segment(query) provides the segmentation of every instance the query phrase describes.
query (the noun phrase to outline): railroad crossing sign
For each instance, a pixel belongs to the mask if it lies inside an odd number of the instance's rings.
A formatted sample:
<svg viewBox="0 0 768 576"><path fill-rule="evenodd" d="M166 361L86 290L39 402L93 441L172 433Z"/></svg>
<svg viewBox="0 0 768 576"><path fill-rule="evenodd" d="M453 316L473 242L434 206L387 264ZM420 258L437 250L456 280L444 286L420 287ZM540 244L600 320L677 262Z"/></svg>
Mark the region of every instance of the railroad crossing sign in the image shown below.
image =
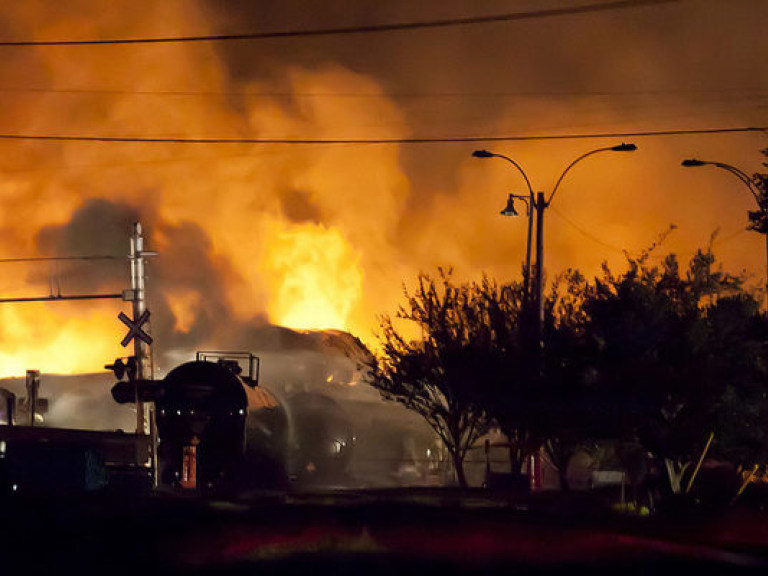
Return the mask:
<svg viewBox="0 0 768 576"><path fill-rule="evenodd" d="M131 320L125 313L121 312L118 317L129 329L128 332L121 342L122 347L126 347L135 337L143 341L148 345L151 345L153 341L152 337L141 328L143 324L148 321L150 314L149 310L145 310L136 321Z"/></svg>

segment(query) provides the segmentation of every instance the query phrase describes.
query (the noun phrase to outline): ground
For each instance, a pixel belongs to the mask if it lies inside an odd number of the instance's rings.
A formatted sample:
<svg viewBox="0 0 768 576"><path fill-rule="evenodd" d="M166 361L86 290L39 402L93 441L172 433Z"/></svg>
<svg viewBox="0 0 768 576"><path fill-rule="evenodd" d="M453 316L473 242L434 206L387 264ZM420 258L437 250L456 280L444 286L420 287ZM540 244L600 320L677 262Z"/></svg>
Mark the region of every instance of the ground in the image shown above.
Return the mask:
<svg viewBox="0 0 768 576"><path fill-rule="evenodd" d="M72 571L81 574L261 574L322 573L388 574L397 573L502 573L514 569L517 574L563 573L584 570L601 573L642 573L670 568L690 569L697 574L764 573L768 567L768 516L757 509L740 507L710 513L684 507L651 517L618 515L581 496L552 493L533 495L524 502L479 490L413 489L297 495L265 494L243 502L160 495L127 498L123 495L98 494L61 496L11 495L2 499L2 563L14 573L54 574Z"/></svg>

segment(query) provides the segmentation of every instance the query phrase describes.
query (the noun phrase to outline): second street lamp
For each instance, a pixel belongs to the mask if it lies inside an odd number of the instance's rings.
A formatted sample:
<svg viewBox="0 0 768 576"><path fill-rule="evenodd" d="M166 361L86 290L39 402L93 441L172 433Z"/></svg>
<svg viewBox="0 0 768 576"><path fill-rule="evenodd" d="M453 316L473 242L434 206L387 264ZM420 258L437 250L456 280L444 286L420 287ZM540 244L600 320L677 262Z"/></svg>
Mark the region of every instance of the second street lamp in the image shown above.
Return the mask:
<svg viewBox="0 0 768 576"><path fill-rule="evenodd" d="M521 167L512 158L484 150L478 150L472 153L474 157L483 158L498 157L506 160L515 166L523 176L529 189L529 218L528 251L526 268L528 277L530 274L530 250L532 218L534 210L536 214L536 278L535 282L537 311L536 318L536 334L538 342L538 360L539 372L541 376L542 364L544 309L543 273L544 255L544 243L543 239L544 213L551 203L561 183L568 172L580 161L594 154L602 152L634 152L637 148L633 143L623 143L618 145L591 150L581 155L571 162L559 176L547 200L543 192L538 192L534 198L533 190L527 177ZM511 214L516 213L512 201L519 196L510 195L507 208L502 214Z"/></svg>
<svg viewBox="0 0 768 576"><path fill-rule="evenodd" d="M681 165L684 167L690 167L713 166L727 171L734 175L744 184L755 199L758 209L753 211L748 211L748 217L750 221L748 228L766 236L766 305L768 308L768 197L765 192L760 190L755 180L742 170L732 165L720 162L699 160L694 158L682 160Z"/></svg>

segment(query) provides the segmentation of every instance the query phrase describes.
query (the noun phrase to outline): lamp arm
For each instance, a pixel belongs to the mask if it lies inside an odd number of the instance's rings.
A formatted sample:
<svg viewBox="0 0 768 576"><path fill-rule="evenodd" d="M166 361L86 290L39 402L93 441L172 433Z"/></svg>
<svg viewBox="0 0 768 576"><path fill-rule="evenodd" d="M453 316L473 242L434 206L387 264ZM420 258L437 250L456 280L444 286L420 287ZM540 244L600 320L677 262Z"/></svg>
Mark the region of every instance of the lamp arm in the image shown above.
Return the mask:
<svg viewBox="0 0 768 576"><path fill-rule="evenodd" d="M566 175L572 167L585 158L589 156L600 152L612 150L612 147L606 147L593 150L581 155L569 164L561 174L556 183L545 205L548 206L551 202L560 184Z"/></svg>
<svg viewBox="0 0 768 576"><path fill-rule="evenodd" d="M526 214L530 213L531 207L532 205L529 197L528 196L512 194L509 196L511 196L516 199L521 200L526 206Z"/></svg>
<svg viewBox="0 0 768 576"><path fill-rule="evenodd" d="M532 186L527 176L521 166L511 158L500 154L493 154L493 156L504 159L513 165L520 173L524 179L528 188L531 199L534 195L533 191Z"/></svg>
<svg viewBox="0 0 768 576"><path fill-rule="evenodd" d="M759 194L755 190L752 179L743 171L731 165L719 162L712 162L713 165L731 173L741 180L748 188L750 192L758 203L758 207L762 207L760 204Z"/></svg>

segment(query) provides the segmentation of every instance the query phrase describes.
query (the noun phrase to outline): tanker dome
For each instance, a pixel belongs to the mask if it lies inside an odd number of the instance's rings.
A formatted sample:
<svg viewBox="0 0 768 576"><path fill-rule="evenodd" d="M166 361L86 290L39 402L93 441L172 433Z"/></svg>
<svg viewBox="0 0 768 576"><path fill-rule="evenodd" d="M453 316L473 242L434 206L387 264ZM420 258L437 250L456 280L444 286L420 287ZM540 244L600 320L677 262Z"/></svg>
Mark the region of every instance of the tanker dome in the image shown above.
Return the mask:
<svg viewBox="0 0 768 576"><path fill-rule="evenodd" d="M165 395L157 404L162 405L183 405L189 408L196 407L203 410L222 409L245 410L278 408L280 404L275 396L262 386L250 386L230 368L218 363L197 360L185 363L171 370L165 378Z"/></svg>

